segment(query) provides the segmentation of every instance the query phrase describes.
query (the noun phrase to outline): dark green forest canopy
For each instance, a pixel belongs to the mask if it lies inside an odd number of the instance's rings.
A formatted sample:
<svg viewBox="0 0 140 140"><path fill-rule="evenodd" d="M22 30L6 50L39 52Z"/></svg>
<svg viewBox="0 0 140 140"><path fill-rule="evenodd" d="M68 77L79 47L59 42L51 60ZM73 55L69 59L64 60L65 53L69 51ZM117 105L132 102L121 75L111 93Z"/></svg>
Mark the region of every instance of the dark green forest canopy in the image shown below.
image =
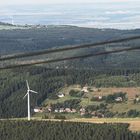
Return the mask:
<svg viewBox="0 0 140 140"><path fill-rule="evenodd" d="M124 30L106 29L104 30L91 28L93 29L87 28L83 28L71 26L49 26L46 28L38 28L7 30L0 30L0 55L20 53L23 52L30 52L49 49L53 48L64 47L75 45L86 44L94 43L104 41L129 37L136 36L140 35L140 30ZM139 51L134 51L132 52L127 52L121 53L102 56L92 58L84 59L86 60L81 59L76 61L73 61L65 62L65 64L72 68L72 67L93 68L117 68L133 68L139 68L140 64L140 58ZM58 53L53 55L49 55L40 57L33 57L34 61L39 58L43 59L48 58L54 58L70 56L81 55L89 53L94 53L102 51L110 51L114 49L118 49L128 47L133 47L138 46L140 41L139 40L135 40L133 41L129 41L122 43L113 44L101 46L93 49L92 48L88 49L83 49L72 51L65 53ZM58 63L61 64L62 66L62 63Z"/></svg>
<svg viewBox="0 0 140 140"><path fill-rule="evenodd" d="M140 139L140 135L136 133L132 133L132 132L128 130L129 125L127 124L99 124L81 123L61 122L55 122L37 121L33 121L29 122L25 121L0 121L0 138L3 140L52 140L138 140Z"/></svg>
<svg viewBox="0 0 140 140"><path fill-rule="evenodd" d="M104 30L98 29L83 28L71 26L50 26L47 28L43 28L38 29L36 28L30 29L26 29L6 30L0 30L0 54L6 54L18 52L23 52L34 51L51 48L54 47L60 47L68 45L73 45L89 43L93 43L101 41L110 40L124 37L123 38L136 35L140 35L140 30L134 30L130 31L124 30L118 30L108 29Z"/></svg>

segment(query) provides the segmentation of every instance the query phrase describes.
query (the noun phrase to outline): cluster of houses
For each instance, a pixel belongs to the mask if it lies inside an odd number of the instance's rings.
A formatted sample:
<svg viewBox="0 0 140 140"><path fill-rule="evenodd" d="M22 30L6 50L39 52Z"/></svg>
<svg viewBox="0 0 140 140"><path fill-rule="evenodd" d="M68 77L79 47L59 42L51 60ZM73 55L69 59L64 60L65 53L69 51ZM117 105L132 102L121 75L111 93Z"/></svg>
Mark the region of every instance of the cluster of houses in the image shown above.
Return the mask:
<svg viewBox="0 0 140 140"><path fill-rule="evenodd" d="M34 107L34 112L37 113L49 112L60 113L80 113L81 116L83 116L87 114L87 112L85 108L81 108L81 109L77 111L76 109L65 108L55 109L53 112L50 106L49 108L48 106L47 110L44 109L40 107L36 107L35 109ZM99 113L96 111L88 113L95 117L99 117L102 118L105 116L103 114Z"/></svg>
<svg viewBox="0 0 140 140"><path fill-rule="evenodd" d="M82 116L83 116L87 114L91 115L91 116L100 118L104 118L104 114L98 112L98 111L89 112L85 109L87 108L81 108L78 110L77 110L73 108L58 108L52 109L50 105L49 107L45 108L41 108L37 107L34 109L34 112L39 113L45 112L48 113L77 113L81 115ZM104 100L104 97L100 95L95 97L94 98L95 101L99 101ZM83 93L88 93L89 91L88 87L86 86L81 89L81 91L85 92ZM114 101L119 102L123 102L123 98L121 97L116 97L114 100ZM65 96L65 94L63 93L58 93L57 97L58 96L60 98L64 98ZM99 91L99 89L95 88L93 89L92 88L92 92L94 90L95 91ZM140 100L140 99L137 95L136 101L139 102Z"/></svg>
<svg viewBox="0 0 140 140"><path fill-rule="evenodd" d="M93 116L93 117L104 118L104 114L97 112L99 111L87 112L85 108L81 108L80 111L80 115L83 116L87 114L89 114Z"/></svg>
<svg viewBox="0 0 140 140"><path fill-rule="evenodd" d="M59 109L55 109L54 112L57 113L76 113L77 112L76 109L65 108L61 108Z"/></svg>
<svg viewBox="0 0 140 140"><path fill-rule="evenodd" d="M78 111L76 109L64 108L56 109L53 111L51 107L48 107L47 110L40 107L35 107L34 110L35 113L39 113L48 112L63 113L75 113Z"/></svg>
<svg viewBox="0 0 140 140"><path fill-rule="evenodd" d="M89 93L88 87L86 86L85 86L80 90L85 93ZM63 93L58 93L57 97L58 96L60 98L64 98L65 96L65 94ZM94 87L92 90L95 92L100 90ZM100 98L102 98L101 95Z"/></svg>

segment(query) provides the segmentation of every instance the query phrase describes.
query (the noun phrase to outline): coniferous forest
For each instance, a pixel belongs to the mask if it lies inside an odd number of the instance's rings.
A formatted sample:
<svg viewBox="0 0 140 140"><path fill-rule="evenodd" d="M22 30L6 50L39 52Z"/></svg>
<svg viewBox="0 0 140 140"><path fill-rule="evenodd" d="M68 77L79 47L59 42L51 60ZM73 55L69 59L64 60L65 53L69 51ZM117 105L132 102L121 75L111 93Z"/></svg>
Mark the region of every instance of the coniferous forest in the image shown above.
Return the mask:
<svg viewBox="0 0 140 140"><path fill-rule="evenodd" d="M140 134L134 133L128 130L129 125L125 124L95 124L85 123L81 123L63 122L65 121L57 122L35 121L27 122L28 121L0 121L0 139L3 140L139 140L140 138Z"/></svg>

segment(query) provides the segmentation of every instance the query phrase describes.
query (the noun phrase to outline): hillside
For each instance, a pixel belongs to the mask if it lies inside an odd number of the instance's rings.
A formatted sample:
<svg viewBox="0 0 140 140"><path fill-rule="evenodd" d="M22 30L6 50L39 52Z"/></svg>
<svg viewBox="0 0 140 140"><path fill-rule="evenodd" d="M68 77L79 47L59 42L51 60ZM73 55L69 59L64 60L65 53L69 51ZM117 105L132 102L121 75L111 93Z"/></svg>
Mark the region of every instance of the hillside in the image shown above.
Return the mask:
<svg viewBox="0 0 140 140"><path fill-rule="evenodd" d="M128 76L118 74L120 73L124 73L124 71L119 72L115 72L117 76L114 76L114 74L112 70L107 72L103 71L84 70L66 69L48 69L44 67L30 67L28 68L23 68L4 71L0 71L0 118L22 117L28 116L27 115L27 107L26 109L27 99L23 100L23 98L26 92L26 85L25 80L28 80L31 88L39 93L38 95L32 95L31 99L31 103L32 115L33 113L33 109L37 106L42 106L44 102L48 97L51 102L51 98L57 99L56 98L56 94L58 94L59 90L60 90L66 86L77 85L83 86L86 84L99 88L120 87L120 88L125 87L125 88L130 87L140 87L140 83L139 79L140 75L139 73L135 74L133 73L134 71L125 72ZM134 82L131 81L136 81Z"/></svg>
<svg viewBox="0 0 140 140"><path fill-rule="evenodd" d="M48 115L48 111L49 113L49 118L53 118L53 116L57 115L64 116L68 119L75 118L86 118L84 117L90 118L94 118L98 117L100 118L104 117L107 118L118 117L116 118L125 117L140 117L139 100L140 102L140 88L138 87L118 88L120 87L104 88L98 88L91 86L87 86L83 88L79 85L74 85L67 87L63 88L56 93L56 96L50 97L44 101L42 105L43 110L42 108L43 113L36 113L35 117L36 116L40 116L44 114ZM59 95L63 94L64 96L62 97Z"/></svg>
<svg viewBox="0 0 140 140"><path fill-rule="evenodd" d="M104 29L84 28L72 26L32 26L28 27L28 25L25 29L7 30L1 30L0 33L0 54L3 55L7 54L9 55L15 53L27 52L43 50L54 48L72 46L74 45L85 44L93 43L102 41L115 39L128 37L133 36L140 35L140 31L139 29L135 30L124 30ZM101 56L87 59L84 60L82 59L75 61L65 62L65 64L72 68L72 67L91 68L113 68L139 68L140 64L140 60L139 51L136 51L132 52L126 52L110 55ZM93 48L87 49L83 49L72 51L54 54L40 57L37 57L29 58L35 61L39 59L52 58L60 58L62 55L63 57L70 56L74 56L83 54L94 53L101 51L106 51L123 48L128 47L134 47L139 45L139 40L134 40L136 41L129 41L125 43L109 44L111 45L102 46L92 49ZM61 67L63 63L58 63Z"/></svg>

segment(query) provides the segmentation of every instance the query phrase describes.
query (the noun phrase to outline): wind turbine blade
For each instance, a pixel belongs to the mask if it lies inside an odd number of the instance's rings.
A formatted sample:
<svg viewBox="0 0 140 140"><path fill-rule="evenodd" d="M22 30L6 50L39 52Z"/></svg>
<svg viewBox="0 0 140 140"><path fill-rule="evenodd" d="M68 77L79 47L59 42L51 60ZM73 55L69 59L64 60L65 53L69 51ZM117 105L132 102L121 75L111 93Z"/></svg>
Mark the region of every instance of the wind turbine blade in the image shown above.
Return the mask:
<svg viewBox="0 0 140 140"><path fill-rule="evenodd" d="M30 92L38 94L38 92L31 90L29 90Z"/></svg>
<svg viewBox="0 0 140 140"><path fill-rule="evenodd" d="M26 82L28 90L30 89L29 86L29 84L27 80L26 81Z"/></svg>
<svg viewBox="0 0 140 140"><path fill-rule="evenodd" d="M28 94L28 93L22 98L24 99Z"/></svg>

